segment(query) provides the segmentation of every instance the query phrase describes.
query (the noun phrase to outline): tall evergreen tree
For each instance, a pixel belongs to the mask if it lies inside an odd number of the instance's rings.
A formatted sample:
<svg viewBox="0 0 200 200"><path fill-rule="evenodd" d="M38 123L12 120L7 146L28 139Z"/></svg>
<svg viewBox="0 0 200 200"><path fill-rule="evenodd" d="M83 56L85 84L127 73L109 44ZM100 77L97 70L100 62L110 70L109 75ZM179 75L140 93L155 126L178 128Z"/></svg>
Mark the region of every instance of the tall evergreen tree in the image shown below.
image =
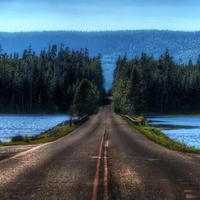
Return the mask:
<svg viewBox="0 0 200 200"><path fill-rule="evenodd" d="M77 112L86 113L92 113L93 109L98 105L99 97L98 91L96 86L91 83L88 79L83 79L78 86L76 90L76 91L74 99L74 105Z"/></svg>

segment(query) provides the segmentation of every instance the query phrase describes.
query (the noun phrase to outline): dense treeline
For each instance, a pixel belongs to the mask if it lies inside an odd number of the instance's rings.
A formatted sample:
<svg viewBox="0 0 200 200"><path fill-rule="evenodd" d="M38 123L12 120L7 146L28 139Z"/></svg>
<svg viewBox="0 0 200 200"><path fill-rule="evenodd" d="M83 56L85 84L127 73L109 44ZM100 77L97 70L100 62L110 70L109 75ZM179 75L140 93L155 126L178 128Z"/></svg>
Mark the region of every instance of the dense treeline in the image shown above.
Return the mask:
<svg viewBox="0 0 200 200"><path fill-rule="evenodd" d="M56 45L49 46L48 50L42 50L38 57L30 45L29 49L25 49L21 57L16 53L9 55L3 52L1 45L0 48L0 112L23 113L46 112L66 112L69 108L69 107L73 102L76 89L82 80L86 79L94 86L98 99L102 93L104 81L101 63L101 55L90 58L89 53L87 48L76 51L65 48L63 44L61 44L58 50Z"/></svg>
<svg viewBox="0 0 200 200"><path fill-rule="evenodd" d="M125 55L123 58L119 57L116 63L116 68L114 74L113 92L117 110L124 112L132 112L136 113L157 112L163 113L170 112L185 112L200 111L200 58L198 59L196 64L194 66L191 60L189 60L188 64L177 64L170 55L167 49L166 52L157 59L148 56L144 53L142 53L140 58L136 57L129 61L128 61Z"/></svg>
<svg viewBox="0 0 200 200"><path fill-rule="evenodd" d="M102 56L102 62L105 78L105 86L107 90L112 86L114 66L115 68L115 62L119 55L123 56L126 53L128 59L132 59L135 56L140 56L143 51L149 56L153 55L157 59L168 47L176 62L185 63L191 58L194 63L197 59L196 55L198 55L200 51L200 31L192 32L177 31L157 30L125 30L123 31L107 31L91 32L69 31L53 31L31 32L16 32L12 33L4 32L0 32L0 43L4 47L3 50L8 53L11 53L17 51L21 57L24 49L31 45L38 55L42 49L48 49L48 43L55 44L58 46L62 43L67 44L71 49L78 50L82 47L87 47L90 51L90 55L94 56L101 52Z"/></svg>

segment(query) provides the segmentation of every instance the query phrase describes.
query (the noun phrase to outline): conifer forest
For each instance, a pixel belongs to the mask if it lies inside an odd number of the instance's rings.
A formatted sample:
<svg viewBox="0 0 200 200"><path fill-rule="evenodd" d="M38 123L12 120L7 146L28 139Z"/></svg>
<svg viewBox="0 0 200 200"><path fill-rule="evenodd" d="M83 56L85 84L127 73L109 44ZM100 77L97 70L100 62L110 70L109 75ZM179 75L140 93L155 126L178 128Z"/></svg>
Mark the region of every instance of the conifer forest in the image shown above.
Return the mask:
<svg viewBox="0 0 200 200"><path fill-rule="evenodd" d="M89 52L87 48L76 51L70 49L61 44L59 48L55 45L49 46L48 50L42 50L38 56L32 48L31 46L23 52L22 56L19 56L18 53L8 54L3 51L1 45L0 50L0 113L57 113L68 112L69 108L74 102L74 98L76 94L76 102L79 102L80 95L76 93L76 88L81 87L82 82L87 82L89 87L85 89L86 96L84 100L90 103L91 107L97 105L104 90L103 86L104 82L103 73L101 63L101 55L90 57ZM83 108L79 108L80 111L85 109ZM91 102L91 98L96 100Z"/></svg>
<svg viewBox="0 0 200 200"><path fill-rule="evenodd" d="M101 54L90 56L88 47L82 48L79 50L72 50L61 43L60 46L50 44L48 50L44 49L37 54L31 46L23 51L22 55L15 53L8 54L4 51L2 46L0 46L0 113L75 113L79 112L86 113L94 111L105 93L105 89L104 75L102 67L102 58ZM131 58L125 54L116 59L113 84L111 89L116 109L121 112L138 114L149 113L187 113L194 112L198 113L200 110L200 55L195 63L191 58L188 62L176 61L167 48L164 53L157 57L151 56L143 52L138 56Z"/></svg>
<svg viewBox="0 0 200 200"><path fill-rule="evenodd" d="M154 59L153 56L148 56L143 52L140 57L136 57L130 60L127 60L127 56L119 57L116 63L116 68L114 72L113 94L117 110L126 113L130 112L133 113L187 113L200 111L200 56L195 65L190 59L187 64L176 63L166 48L166 52L157 59Z"/></svg>

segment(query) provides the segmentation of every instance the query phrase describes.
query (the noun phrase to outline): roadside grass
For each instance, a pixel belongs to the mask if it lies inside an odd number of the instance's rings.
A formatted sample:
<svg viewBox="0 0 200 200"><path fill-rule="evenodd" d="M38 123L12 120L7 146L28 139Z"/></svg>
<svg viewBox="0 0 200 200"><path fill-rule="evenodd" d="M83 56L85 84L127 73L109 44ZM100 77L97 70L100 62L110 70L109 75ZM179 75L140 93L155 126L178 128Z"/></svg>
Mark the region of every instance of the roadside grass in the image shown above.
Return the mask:
<svg viewBox="0 0 200 200"><path fill-rule="evenodd" d="M126 116L121 115L126 122L131 126L139 131L144 135L150 139L155 142L172 150L173 150L190 153L200 153L200 149L196 149L195 146L187 146L186 144L182 143L179 142L171 139L161 132L161 128L157 128L150 126L146 125L146 126L137 125L133 124L130 120L125 117Z"/></svg>
<svg viewBox="0 0 200 200"><path fill-rule="evenodd" d="M37 135L33 137L28 136L24 136L22 137L22 141L16 141L4 142L0 141L0 146L4 146L19 145L39 144L51 142L63 137L67 135L79 127L79 125L75 125L71 126L65 126L57 127L53 128L53 130L54 134L48 133L48 130L47 133Z"/></svg>

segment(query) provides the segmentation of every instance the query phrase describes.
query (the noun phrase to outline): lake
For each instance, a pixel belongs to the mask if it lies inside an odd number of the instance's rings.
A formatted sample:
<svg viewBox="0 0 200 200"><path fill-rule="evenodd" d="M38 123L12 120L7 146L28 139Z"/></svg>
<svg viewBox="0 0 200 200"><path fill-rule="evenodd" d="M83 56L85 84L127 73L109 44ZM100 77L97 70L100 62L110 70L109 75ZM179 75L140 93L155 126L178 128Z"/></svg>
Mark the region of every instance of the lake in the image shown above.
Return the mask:
<svg viewBox="0 0 200 200"><path fill-rule="evenodd" d="M10 140L13 136L20 135L24 136L25 135L33 136L51 128L64 121L68 120L68 115L0 115L0 140L4 142L10 141Z"/></svg>
<svg viewBox="0 0 200 200"><path fill-rule="evenodd" d="M162 127L164 128L162 131L163 133L172 139L179 141L179 142L187 144L189 146L195 146L195 147L200 149L200 117L198 116L162 116L156 117L158 116L154 117L147 117L148 121L149 121L149 125Z"/></svg>

